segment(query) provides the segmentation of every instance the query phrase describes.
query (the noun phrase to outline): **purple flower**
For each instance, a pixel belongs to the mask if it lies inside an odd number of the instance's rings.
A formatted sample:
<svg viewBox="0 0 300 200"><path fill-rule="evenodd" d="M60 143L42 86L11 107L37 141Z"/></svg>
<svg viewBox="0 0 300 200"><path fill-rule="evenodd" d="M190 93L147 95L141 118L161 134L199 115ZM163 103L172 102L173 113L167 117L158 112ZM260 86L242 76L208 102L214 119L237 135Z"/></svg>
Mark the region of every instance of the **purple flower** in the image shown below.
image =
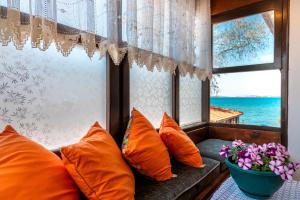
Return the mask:
<svg viewBox="0 0 300 200"><path fill-rule="evenodd" d="M238 166L243 169L246 170L247 170L251 169L252 165L251 159L247 158L243 159L244 158L239 158L238 161Z"/></svg>
<svg viewBox="0 0 300 200"><path fill-rule="evenodd" d="M290 161L290 156L285 146L279 144L271 143L260 145L252 144L248 146L240 140L236 140L232 142L232 147L227 146L223 145L219 153L223 157L229 158L231 155L234 162L236 162L237 159L237 163L239 167L245 170L250 170L254 166L255 169L259 169L263 171L268 171L265 166L261 168L257 168L257 166L261 166L267 164L272 172L278 175L280 175L283 180L291 180L293 175L298 168L300 168L300 163L295 163Z"/></svg>
<svg viewBox="0 0 300 200"><path fill-rule="evenodd" d="M255 155L257 156L251 157L254 164L259 165L263 165L263 163L262 159L260 155Z"/></svg>
<svg viewBox="0 0 300 200"><path fill-rule="evenodd" d="M298 163L291 162L288 164L288 168L294 170L295 171L300 168L300 164Z"/></svg>
<svg viewBox="0 0 300 200"><path fill-rule="evenodd" d="M238 158L250 158L250 154L245 150L241 150L243 151L239 151L237 155Z"/></svg>
<svg viewBox="0 0 300 200"><path fill-rule="evenodd" d="M220 156L227 158L229 156L229 152L230 148L228 145L223 145L219 153Z"/></svg>
<svg viewBox="0 0 300 200"><path fill-rule="evenodd" d="M267 144L262 144L264 145L259 145L258 147L260 152L264 154L265 153L266 153L268 149Z"/></svg>
<svg viewBox="0 0 300 200"><path fill-rule="evenodd" d="M285 160L285 156L282 152L278 151L275 151L275 156L273 157L277 160L284 162Z"/></svg>
<svg viewBox="0 0 300 200"><path fill-rule="evenodd" d="M232 146L235 147L242 147L246 146L244 142L240 140L236 140L232 142Z"/></svg>
<svg viewBox="0 0 300 200"><path fill-rule="evenodd" d="M269 167L275 174L280 175L283 173L284 173L284 166L282 162L278 160L275 161L273 160L269 162Z"/></svg>
<svg viewBox="0 0 300 200"><path fill-rule="evenodd" d="M283 173L280 174L282 179L285 180L292 180L293 179L293 175L295 171L291 169L290 169L286 166L284 166L284 170Z"/></svg>
<svg viewBox="0 0 300 200"><path fill-rule="evenodd" d="M278 150L274 147L271 147L267 149L266 154L269 156L276 156L276 150Z"/></svg>
<svg viewBox="0 0 300 200"><path fill-rule="evenodd" d="M259 147L255 144L251 144L253 145L249 145L247 149L247 152L254 163L258 165L262 165L263 164L259 151L260 153L260 151Z"/></svg>

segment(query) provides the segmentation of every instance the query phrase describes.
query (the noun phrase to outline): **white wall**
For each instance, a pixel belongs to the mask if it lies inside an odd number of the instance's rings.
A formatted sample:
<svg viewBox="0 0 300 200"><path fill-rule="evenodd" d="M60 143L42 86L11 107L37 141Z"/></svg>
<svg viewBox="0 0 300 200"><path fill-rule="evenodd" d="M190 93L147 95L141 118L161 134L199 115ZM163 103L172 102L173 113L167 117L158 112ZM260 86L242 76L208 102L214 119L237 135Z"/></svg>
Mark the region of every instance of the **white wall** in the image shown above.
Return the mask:
<svg viewBox="0 0 300 200"><path fill-rule="evenodd" d="M289 116L289 120L288 136L289 150L292 156L292 158L299 162L300 162L300 11L300 0L290 0L290 35L289 48L290 46L289 53ZM300 180L300 170L297 171L296 179Z"/></svg>

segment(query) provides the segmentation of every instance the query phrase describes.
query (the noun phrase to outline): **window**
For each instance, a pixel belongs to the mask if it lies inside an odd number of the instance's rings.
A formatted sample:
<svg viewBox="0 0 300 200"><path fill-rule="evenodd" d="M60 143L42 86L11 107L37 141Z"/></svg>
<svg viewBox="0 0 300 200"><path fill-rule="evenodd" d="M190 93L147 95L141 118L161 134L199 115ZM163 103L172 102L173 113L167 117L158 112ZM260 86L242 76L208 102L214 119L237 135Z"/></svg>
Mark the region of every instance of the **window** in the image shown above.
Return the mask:
<svg viewBox="0 0 300 200"><path fill-rule="evenodd" d="M213 24L213 67L218 68L238 66L272 63L274 62L274 11L269 11L257 14L223 22Z"/></svg>
<svg viewBox="0 0 300 200"><path fill-rule="evenodd" d="M201 122L202 113L201 112L201 100L202 94L201 96L202 88L202 82L197 78L195 77L191 78L188 74L184 77L180 76L179 86L179 94L180 98L179 101L180 125L186 125L198 122Z"/></svg>
<svg viewBox="0 0 300 200"><path fill-rule="evenodd" d="M211 80L210 121L217 123L242 124L263 126L280 127L281 111L280 113L281 103L281 74L279 70L270 70L266 71L260 71L236 73L220 74L215 74Z"/></svg>
<svg viewBox="0 0 300 200"><path fill-rule="evenodd" d="M154 127L159 128L162 118L163 112L167 112L171 116L172 110L172 74L169 72L159 72L155 67L153 72L148 71L146 67L140 67L134 64L130 70L130 108L135 107L147 117L153 125Z"/></svg>
<svg viewBox="0 0 300 200"><path fill-rule="evenodd" d="M20 132L30 138L42 144L50 149L77 142L88 130L95 121L99 121L104 128L106 124L106 59L99 60L97 54L91 59L87 57L83 48L77 46L68 57L61 56L53 44L46 52L31 48L29 41L22 51L16 50L12 43L7 47L0 47L0 128L2 129L7 124L11 124Z"/></svg>

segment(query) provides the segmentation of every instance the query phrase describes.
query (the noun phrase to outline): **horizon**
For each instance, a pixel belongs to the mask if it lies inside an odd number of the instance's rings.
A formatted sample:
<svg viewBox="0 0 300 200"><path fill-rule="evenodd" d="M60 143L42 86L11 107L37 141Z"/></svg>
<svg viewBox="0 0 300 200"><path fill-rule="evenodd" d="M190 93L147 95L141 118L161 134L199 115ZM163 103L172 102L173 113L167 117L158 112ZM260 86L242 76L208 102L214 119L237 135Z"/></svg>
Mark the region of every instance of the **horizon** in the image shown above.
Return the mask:
<svg viewBox="0 0 300 200"><path fill-rule="evenodd" d="M212 98L282 98L279 96L258 96L254 95L244 96L228 96L216 95L218 96L214 95L209 96Z"/></svg>

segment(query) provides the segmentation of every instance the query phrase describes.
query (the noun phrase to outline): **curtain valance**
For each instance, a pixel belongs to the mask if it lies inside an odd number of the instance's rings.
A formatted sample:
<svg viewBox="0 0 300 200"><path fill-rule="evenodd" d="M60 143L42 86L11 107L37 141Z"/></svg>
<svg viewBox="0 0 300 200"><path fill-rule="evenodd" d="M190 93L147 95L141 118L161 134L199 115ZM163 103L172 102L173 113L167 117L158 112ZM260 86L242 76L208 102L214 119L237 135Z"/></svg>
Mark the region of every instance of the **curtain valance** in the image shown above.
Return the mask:
<svg viewBox="0 0 300 200"><path fill-rule="evenodd" d="M174 73L177 66L181 75L196 74L198 78L203 80L211 76L211 38L210 15L210 0L89 0L0 0L0 44L5 45L12 41L17 49L22 49L29 38L33 47L43 50L47 50L51 43L55 43L57 48L64 56L68 56L77 43L81 43L90 58L97 52L101 57L108 53L116 65L120 64L127 52L130 65L134 62L140 66L146 66L150 71L154 68L167 70Z"/></svg>

